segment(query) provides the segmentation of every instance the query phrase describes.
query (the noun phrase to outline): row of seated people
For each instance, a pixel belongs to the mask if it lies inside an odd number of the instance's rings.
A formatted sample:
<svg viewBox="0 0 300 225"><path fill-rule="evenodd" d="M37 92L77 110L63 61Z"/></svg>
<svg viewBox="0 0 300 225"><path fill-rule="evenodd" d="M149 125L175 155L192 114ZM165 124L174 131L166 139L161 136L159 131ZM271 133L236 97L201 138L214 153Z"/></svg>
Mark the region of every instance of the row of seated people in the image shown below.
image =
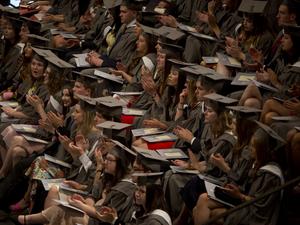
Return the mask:
<svg viewBox="0 0 300 225"><path fill-rule="evenodd" d="M0 207L2 211L0 220L26 224L206 224L210 218L227 212L230 208L255 199L298 176L300 103L299 94L299 55L300 27L296 25L299 18L299 2L292 0L280 2L268 1L204 1L139 1L135 0L97 1L88 2L64 0L60 1L49 1L21 2L19 10L1 6L0 32L2 36L0 50L1 132ZM299 192L297 186L285 191L277 191L239 210L235 211L215 222L219 224L296 224ZM265 15L272 15L270 4L277 7L277 24ZM29 212L16 218L10 215L18 211L20 215L25 208Z"/></svg>

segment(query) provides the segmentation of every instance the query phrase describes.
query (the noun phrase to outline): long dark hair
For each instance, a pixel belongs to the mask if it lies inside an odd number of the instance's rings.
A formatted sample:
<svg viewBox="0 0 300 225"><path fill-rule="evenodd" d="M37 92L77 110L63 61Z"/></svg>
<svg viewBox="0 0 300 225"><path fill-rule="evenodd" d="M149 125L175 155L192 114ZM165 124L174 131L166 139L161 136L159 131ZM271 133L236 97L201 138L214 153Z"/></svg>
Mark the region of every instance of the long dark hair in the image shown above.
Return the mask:
<svg viewBox="0 0 300 225"><path fill-rule="evenodd" d="M146 185L146 198L145 209L145 213L149 213L157 209L160 209L166 211L167 207L167 205L164 197L164 193L162 188L161 185L155 184L150 184Z"/></svg>
<svg viewBox="0 0 300 225"><path fill-rule="evenodd" d="M252 120L240 117L237 117L236 120L236 126L237 142L233 149L233 154L237 155L237 156L241 154L241 152L250 142L252 136L257 127L256 123Z"/></svg>
<svg viewBox="0 0 300 225"><path fill-rule="evenodd" d="M275 149L277 145L277 141L273 140L269 135L267 132L260 128L259 127L253 135L251 140L256 153L256 162L255 169L256 171L261 167L265 165L270 162L278 162L278 158L277 158L275 153Z"/></svg>

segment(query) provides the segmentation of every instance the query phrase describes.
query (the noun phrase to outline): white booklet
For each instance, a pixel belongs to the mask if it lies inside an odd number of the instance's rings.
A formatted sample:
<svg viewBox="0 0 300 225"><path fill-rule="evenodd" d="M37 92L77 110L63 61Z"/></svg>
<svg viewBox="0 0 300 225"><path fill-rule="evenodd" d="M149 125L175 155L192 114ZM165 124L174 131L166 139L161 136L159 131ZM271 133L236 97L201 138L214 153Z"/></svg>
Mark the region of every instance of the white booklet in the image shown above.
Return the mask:
<svg viewBox="0 0 300 225"><path fill-rule="evenodd" d="M70 209L72 209L78 212L85 214L86 213L82 210L76 207L71 205L66 201L56 199L52 200L54 201L60 205L61 205Z"/></svg>
<svg viewBox="0 0 300 225"><path fill-rule="evenodd" d="M114 82L116 82L122 84L123 84L124 81L122 77L111 74L106 73L99 70L95 70L94 72L94 76L95 75L99 77L103 77L102 78L110 80Z"/></svg>
<svg viewBox="0 0 300 225"><path fill-rule="evenodd" d="M135 129L131 130L134 137L138 137L150 135L159 134L166 132L158 128L138 128L140 129Z"/></svg>
<svg viewBox="0 0 300 225"><path fill-rule="evenodd" d="M60 187L60 186L65 180L65 178L61 178L57 179L41 179L41 181L44 187L45 191L49 191L50 190L52 186Z"/></svg>
<svg viewBox="0 0 300 225"><path fill-rule="evenodd" d="M0 106L5 107L10 107L15 108L19 106L18 102L12 101L0 101Z"/></svg>
<svg viewBox="0 0 300 225"><path fill-rule="evenodd" d="M122 110L122 114L127 115L138 116L142 116L144 115L146 111L144 110L129 108L123 108Z"/></svg>
<svg viewBox="0 0 300 225"><path fill-rule="evenodd" d="M257 87L262 88L269 91L274 92L279 92L279 91L278 89L266 84L260 82L256 80L252 80L252 81Z"/></svg>
<svg viewBox="0 0 300 225"><path fill-rule="evenodd" d="M45 160L46 160L48 161L56 164L67 168L71 168L72 167L71 164L67 163L57 159L56 158L51 156L47 154L44 154L44 156Z"/></svg>
<svg viewBox="0 0 300 225"><path fill-rule="evenodd" d="M75 58L76 66L79 67L92 67L91 64L89 64L86 60L88 53L84 53L82 54L73 54L73 55Z"/></svg>
<svg viewBox="0 0 300 225"><path fill-rule="evenodd" d="M215 189L216 187L223 188L223 187L217 185L207 181L204 181L205 183L206 190L208 195L211 199L215 200L225 205L232 207L233 207L235 206L231 204L222 200L218 199L215 195Z"/></svg>
<svg viewBox="0 0 300 225"><path fill-rule="evenodd" d="M15 130L15 131L19 132L23 133L21 132L27 133L31 133L33 134L37 132L38 126L36 125L20 124L13 124L11 125Z"/></svg>

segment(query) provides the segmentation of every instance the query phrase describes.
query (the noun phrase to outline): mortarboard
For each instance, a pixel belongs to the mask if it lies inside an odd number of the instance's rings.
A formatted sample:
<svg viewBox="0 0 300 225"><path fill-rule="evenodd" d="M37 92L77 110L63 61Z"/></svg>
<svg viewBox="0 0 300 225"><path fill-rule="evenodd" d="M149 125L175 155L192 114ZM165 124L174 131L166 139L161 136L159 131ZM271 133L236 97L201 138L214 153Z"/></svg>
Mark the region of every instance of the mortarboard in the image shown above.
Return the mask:
<svg viewBox="0 0 300 225"><path fill-rule="evenodd" d="M137 172L132 174L133 177L137 177L137 185L140 186L145 186L151 184L161 184L161 179L164 174L163 172L147 173L143 173Z"/></svg>
<svg viewBox="0 0 300 225"><path fill-rule="evenodd" d="M181 55L181 53L182 53L184 49L183 47L178 45L172 44L165 42L159 40L158 43L161 47L162 48L162 52L168 54L166 53L171 52L175 54Z"/></svg>
<svg viewBox="0 0 300 225"><path fill-rule="evenodd" d="M226 109L225 107L229 105L231 105L238 102L236 99L234 99L224 96L220 95L216 93L210 93L212 94L205 95L204 98L209 100L210 101L205 103L207 104L213 108L217 113L218 114L225 110Z"/></svg>
<svg viewBox="0 0 300 225"><path fill-rule="evenodd" d="M132 147L136 150L137 154L137 161L145 167L147 169L152 171L150 172L156 172L165 171L169 170L170 162L164 158L155 151L146 149L144 149L137 147Z"/></svg>
<svg viewBox="0 0 300 225"><path fill-rule="evenodd" d="M20 17L20 18L23 22L24 25L24 22L27 26L30 32L30 34L38 34L36 35L40 34L41 26L42 26L40 22L36 20L33 20L29 18L25 17Z"/></svg>
<svg viewBox="0 0 300 225"><path fill-rule="evenodd" d="M81 95L76 95L76 96L79 100L80 107L85 111L96 112L96 101L93 99L89 97Z"/></svg>
<svg viewBox="0 0 300 225"><path fill-rule="evenodd" d="M123 0L103 0L104 5L106 9L110 9L121 5L122 1Z"/></svg>
<svg viewBox="0 0 300 225"><path fill-rule="evenodd" d="M240 5L238 11L246 13L255 14L262 14L264 11L265 7L267 3L267 1L261 1L247 0L243 0Z"/></svg>
<svg viewBox="0 0 300 225"><path fill-rule="evenodd" d="M50 39L34 34L29 34L27 35L28 39L28 42L32 45L30 46L35 46L39 48L42 46L45 46L43 47L49 46L50 42Z"/></svg>
<svg viewBox="0 0 300 225"><path fill-rule="evenodd" d="M122 165L123 163L123 167L126 168L133 162L136 157L136 153L118 141L114 140L111 141L116 145L109 151L109 152L120 159L121 163Z"/></svg>
<svg viewBox="0 0 300 225"><path fill-rule="evenodd" d="M288 34L298 39L299 42L300 40L299 40L300 38L300 26L290 25L284 25L283 28L283 32L284 34Z"/></svg>
<svg viewBox="0 0 300 225"><path fill-rule="evenodd" d="M244 106L227 106L226 108L235 112L237 117L246 119L251 120L257 120L259 118L259 114L260 114L262 110L255 108L248 107Z"/></svg>
<svg viewBox="0 0 300 225"><path fill-rule="evenodd" d="M97 98L97 111L103 115L105 115L109 117L119 117L122 113L122 106L124 106L124 103L110 96L106 96L108 97L103 97Z"/></svg>
<svg viewBox="0 0 300 225"><path fill-rule="evenodd" d="M278 141L283 144L286 144L286 141L281 137L271 128L269 126L258 121L255 121L259 127L260 128L267 134L268 134L268 136L277 141Z"/></svg>

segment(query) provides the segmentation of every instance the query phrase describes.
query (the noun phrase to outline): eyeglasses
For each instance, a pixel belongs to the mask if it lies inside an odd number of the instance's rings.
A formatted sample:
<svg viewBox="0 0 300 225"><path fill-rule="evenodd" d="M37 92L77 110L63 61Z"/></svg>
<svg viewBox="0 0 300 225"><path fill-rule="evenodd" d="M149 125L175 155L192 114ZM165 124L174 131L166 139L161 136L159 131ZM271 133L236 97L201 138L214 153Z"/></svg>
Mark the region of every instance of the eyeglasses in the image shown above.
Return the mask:
<svg viewBox="0 0 300 225"><path fill-rule="evenodd" d="M103 161L113 162L117 161L117 160L109 158L106 156L102 158L105 160Z"/></svg>

